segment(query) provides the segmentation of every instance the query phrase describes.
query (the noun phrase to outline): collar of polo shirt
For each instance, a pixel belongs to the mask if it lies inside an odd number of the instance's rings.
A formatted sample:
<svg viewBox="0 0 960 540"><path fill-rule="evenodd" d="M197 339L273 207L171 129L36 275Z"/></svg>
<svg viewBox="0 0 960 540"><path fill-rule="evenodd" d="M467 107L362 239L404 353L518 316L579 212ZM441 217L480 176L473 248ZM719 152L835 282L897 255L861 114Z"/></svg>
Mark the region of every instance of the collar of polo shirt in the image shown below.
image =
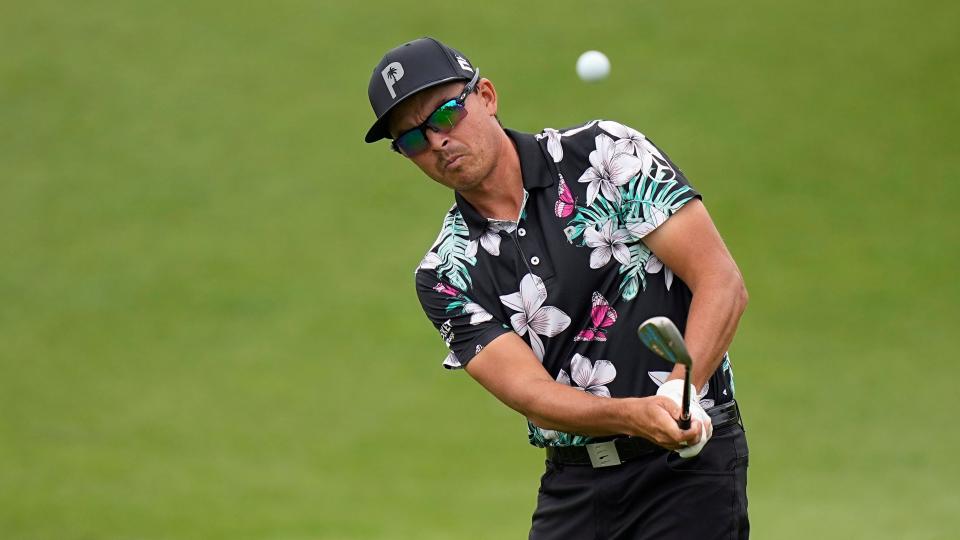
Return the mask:
<svg viewBox="0 0 960 540"><path fill-rule="evenodd" d="M529 192L550 187L555 184L555 172L551 170L548 164L550 159L545 147L546 141L537 141L534 135L509 129L504 129L516 148L519 157L524 188ZM470 240L477 240L487 228L488 219L480 214L471 204L457 192L455 198L456 204L468 227Z"/></svg>

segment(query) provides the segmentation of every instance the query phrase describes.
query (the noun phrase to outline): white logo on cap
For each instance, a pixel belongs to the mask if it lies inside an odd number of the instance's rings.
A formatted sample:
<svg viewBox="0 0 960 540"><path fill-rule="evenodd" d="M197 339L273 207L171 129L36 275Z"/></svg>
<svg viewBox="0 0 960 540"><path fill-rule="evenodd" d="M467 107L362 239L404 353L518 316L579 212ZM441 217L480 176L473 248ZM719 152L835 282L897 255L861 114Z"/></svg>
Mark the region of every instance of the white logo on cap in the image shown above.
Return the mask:
<svg viewBox="0 0 960 540"><path fill-rule="evenodd" d="M402 65L398 62L392 62L385 67L381 73L392 98L396 100L396 94L393 88L394 84L404 76L404 70Z"/></svg>
<svg viewBox="0 0 960 540"><path fill-rule="evenodd" d="M461 56L456 56L456 59L459 63L461 67L465 70L472 72L474 71L466 59Z"/></svg>

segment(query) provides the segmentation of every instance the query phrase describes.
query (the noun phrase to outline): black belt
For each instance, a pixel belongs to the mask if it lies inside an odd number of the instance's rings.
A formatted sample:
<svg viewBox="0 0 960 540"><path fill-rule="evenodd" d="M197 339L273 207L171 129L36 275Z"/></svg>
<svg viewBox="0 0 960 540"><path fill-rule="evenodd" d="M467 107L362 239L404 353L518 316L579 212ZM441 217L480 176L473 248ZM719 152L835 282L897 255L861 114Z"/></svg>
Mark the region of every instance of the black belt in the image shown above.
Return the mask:
<svg viewBox="0 0 960 540"><path fill-rule="evenodd" d="M546 448L547 459L553 463L567 465L591 465L596 468L616 465L656 451L664 451L664 448L646 439L638 437L622 437L614 439L580 446L559 446ZM739 422L740 418L738 407L734 400L705 410L711 418L714 430Z"/></svg>

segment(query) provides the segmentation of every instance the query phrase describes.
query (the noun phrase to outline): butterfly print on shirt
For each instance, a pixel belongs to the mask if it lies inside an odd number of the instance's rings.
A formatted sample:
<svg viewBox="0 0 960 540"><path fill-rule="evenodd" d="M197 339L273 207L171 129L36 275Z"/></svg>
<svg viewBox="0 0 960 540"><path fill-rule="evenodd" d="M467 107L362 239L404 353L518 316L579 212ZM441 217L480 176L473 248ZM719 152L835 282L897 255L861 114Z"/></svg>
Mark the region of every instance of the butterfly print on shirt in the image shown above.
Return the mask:
<svg viewBox="0 0 960 540"><path fill-rule="evenodd" d="M615 309L610 306L605 298L598 292L593 292L590 320L590 327L580 332L574 339L574 341L598 341L603 342L607 340L606 329L613 325L617 318L617 313Z"/></svg>
<svg viewBox="0 0 960 540"><path fill-rule="evenodd" d="M570 216L575 208L576 201L564 180L562 175L559 175L558 199L555 204L555 215L559 218L565 218Z"/></svg>

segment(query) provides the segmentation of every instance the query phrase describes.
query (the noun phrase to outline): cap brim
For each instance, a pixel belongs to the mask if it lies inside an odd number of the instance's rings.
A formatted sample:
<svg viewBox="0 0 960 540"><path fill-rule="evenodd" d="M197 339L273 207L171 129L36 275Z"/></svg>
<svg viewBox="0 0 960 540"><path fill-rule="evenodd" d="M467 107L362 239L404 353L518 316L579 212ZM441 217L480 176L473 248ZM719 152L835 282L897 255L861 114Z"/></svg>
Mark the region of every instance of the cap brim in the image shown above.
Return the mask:
<svg viewBox="0 0 960 540"><path fill-rule="evenodd" d="M470 80L470 78L463 76L456 76L428 83L411 91L405 96L394 103L384 111L374 124L370 128L365 137L365 143L372 143L382 139L391 139L388 128L388 123L390 112L400 104L410 97L423 90L445 83L458 80Z"/></svg>

